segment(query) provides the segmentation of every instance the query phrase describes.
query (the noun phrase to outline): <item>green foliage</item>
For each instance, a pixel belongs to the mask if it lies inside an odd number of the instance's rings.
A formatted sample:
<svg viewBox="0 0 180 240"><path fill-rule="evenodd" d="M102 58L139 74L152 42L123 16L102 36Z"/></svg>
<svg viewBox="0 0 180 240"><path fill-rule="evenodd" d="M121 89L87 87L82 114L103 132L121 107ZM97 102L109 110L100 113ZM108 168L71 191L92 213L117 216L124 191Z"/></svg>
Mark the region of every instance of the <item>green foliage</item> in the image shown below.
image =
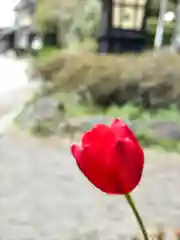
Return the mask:
<svg viewBox="0 0 180 240"><path fill-rule="evenodd" d="M160 5L161 1L154 0L150 0L150 5L149 3L150 11L151 16L158 16ZM175 7L176 7L177 0L169 0L168 3L167 9L170 11L175 11Z"/></svg>
<svg viewBox="0 0 180 240"><path fill-rule="evenodd" d="M89 53L75 54L60 53L57 57L50 59L45 63L38 63L38 68L45 81L49 81L53 83L52 92L54 88L57 91L75 92L79 96L82 101L88 101L103 105L116 104L121 105L125 103L138 103L144 107L157 108L164 106L168 106L174 103L178 103L180 95L179 79L180 71L178 61L179 63L179 55L164 51L156 53L149 52L137 55L106 56L101 56Z"/></svg>
<svg viewBox="0 0 180 240"><path fill-rule="evenodd" d="M100 0L69 0L65 1L61 0L38 0L38 6L36 16L36 20L38 28L42 33L49 32L58 32L58 37L62 47L65 48L70 48L73 52L75 49L79 49L82 42L85 46L84 49L89 49L96 52L97 47L95 44L95 36L98 31L100 16ZM148 38L147 38L149 46L153 46L154 34L156 29L157 19L153 18L150 17L147 28L148 32ZM172 24L166 24L165 28L164 41L165 44L169 43L172 33L173 28ZM156 0L152 0L150 3L150 7L151 9L150 14L157 17L160 3ZM173 1L169 1L168 10L175 10L175 5ZM86 43L90 43L89 45Z"/></svg>
<svg viewBox="0 0 180 240"><path fill-rule="evenodd" d="M83 40L85 38L89 38L93 37L97 27L97 23L99 22L100 12L100 4L96 1L98 0L92 0L84 3L78 10L71 28L71 31L76 34L79 35L80 40Z"/></svg>
<svg viewBox="0 0 180 240"><path fill-rule="evenodd" d="M56 8L57 10L59 7L59 0L50 0L52 1L46 0L38 0L37 6L36 17L36 21L38 29L43 32L48 30L48 28L51 28L54 23L57 16Z"/></svg>
<svg viewBox="0 0 180 240"><path fill-rule="evenodd" d="M59 0L51 0L53 1L45 0L39 0L38 5L38 9L36 15L36 20L38 27L41 32L53 32L58 30L63 47L69 47L71 43L83 41L92 37L96 31L99 22L100 10L100 4L98 0L84 0L86 1L78 0L69 0L65 1Z"/></svg>

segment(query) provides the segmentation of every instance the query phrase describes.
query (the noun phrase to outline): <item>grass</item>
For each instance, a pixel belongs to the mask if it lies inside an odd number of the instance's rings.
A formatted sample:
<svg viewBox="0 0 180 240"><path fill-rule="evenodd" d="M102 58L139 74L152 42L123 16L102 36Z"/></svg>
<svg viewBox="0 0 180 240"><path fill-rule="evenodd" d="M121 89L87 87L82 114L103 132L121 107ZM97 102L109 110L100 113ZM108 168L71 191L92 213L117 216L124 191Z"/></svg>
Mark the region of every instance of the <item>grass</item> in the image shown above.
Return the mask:
<svg viewBox="0 0 180 240"><path fill-rule="evenodd" d="M116 106L112 106L106 109L101 108L90 105L84 105L80 104L75 101L75 96L59 93L51 94L51 98L65 103L66 111L65 118L62 119L61 113L59 113L59 120L55 122L57 125L62 121L70 119L80 118L86 116L103 116L109 118L120 118L124 120L137 120L145 124L136 132L137 137L143 146L146 147L161 148L167 151L175 151L180 152L180 141L159 139L155 138L152 133L147 127L148 123L152 123L152 121L162 120L180 122L180 111L177 107L172 105L171 107L164 109L159 109L155 111L150 111L144 110L136 106L130 104L120 107ZM51 129L56 129L57 126L54 126L53 120L49 120L47 121L43 120L36 123L32 129L30 129L34 134L45 137L52 135L55 131ZM34 104L42 96L40 94L27 104L24 110L21 114L17 119L17 123L21 125L21 118L25 112L29 105Z"/></svg>
<svg viewBox="0 0 180 240"><path fill-rule="evenodd" d="M57 57L55 56L59 53L59 49L55 47L46 47L42 49L37 56L34 57L35 63L39 63L43 62L41 63L46 64L46 62L48 62L50 58L52 58Z"/></svg>
<svg viewBox="0 0 180 240"><path fill-rule="evenodd" d="M123 116L124 117L127 119L131 120L136 119L142 119L146 121L152 121L153 119L157 120L161 120L163 119L171 121L180 121L180 111L177 107L173 105L168 108L155 110L143 110L139 108L129 104L122 107L114 106L107 109L105 113L105 115L115 117Z"/></svg>

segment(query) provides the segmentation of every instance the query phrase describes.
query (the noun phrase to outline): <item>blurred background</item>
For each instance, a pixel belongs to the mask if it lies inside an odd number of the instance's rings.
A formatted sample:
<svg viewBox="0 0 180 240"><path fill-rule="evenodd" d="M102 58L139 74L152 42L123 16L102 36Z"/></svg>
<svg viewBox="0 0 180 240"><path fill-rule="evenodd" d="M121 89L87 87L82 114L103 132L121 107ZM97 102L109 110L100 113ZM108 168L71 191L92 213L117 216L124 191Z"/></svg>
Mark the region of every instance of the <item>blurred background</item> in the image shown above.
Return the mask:
<svg viewBox="0 0 180 240"><path fill-rule="evenodd" d="M0 204L0 239L5 240L62 240L99 240L141 239L138 226L123 196L107 196L98 191L80 173L69 151L69 147L72 142L78 142L82 133L98 123L110 124L113 118L122 118L135 133L145 152L145 170L141 183L132 194L152 239L179 239L180 225L180 107L180 54L180 0L174 0L70 0L1 0L0 11Z"/></svg>

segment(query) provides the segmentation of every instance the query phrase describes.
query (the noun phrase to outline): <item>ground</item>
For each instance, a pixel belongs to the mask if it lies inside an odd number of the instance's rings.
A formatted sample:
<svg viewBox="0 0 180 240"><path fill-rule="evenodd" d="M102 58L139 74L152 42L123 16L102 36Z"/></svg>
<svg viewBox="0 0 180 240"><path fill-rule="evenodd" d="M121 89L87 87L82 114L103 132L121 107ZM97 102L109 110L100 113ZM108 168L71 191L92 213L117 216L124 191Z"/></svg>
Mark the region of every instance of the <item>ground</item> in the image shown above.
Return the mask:
<svg viewBox="0 0 180 240"><path fill-rule="evenodd" d="M138 231L138 226L123 196L108 196L102 193L92 186L80 172L76 164L69 151L70 140L66 140L60 137L42 138L38 138L27 133L10 127L2 128L2 124L6 116L16 111L33 92L30 86L23 65L25 62L9 59L3 56L0 59L1 68L0 75L1 90L0 97L0 107L5 110L0 112L0 129L2 130L0 140L0 239L5 240L73 240L86 239L99 240L127 239L126 236ZM159 150L145 149L145 170L141 183L132 194L145 221L146 226L150 227L157 224L161 224L170 228L178 228L180 216L180 194L179 190L180 174L180 154L168 153ZM13 89L10 89L11 83L15 83Z"/></svg>
<svg viewBox="0 0 180 240"><path fill-rule="evenodd" d="M0 200L1 204L0 213L0 235L1 239L9 240L40 239L54 240L87 239L102 239L106 240L113 239L126 239L122 236L138 231L138 226L123 196L108 196L102 193L90 184L80 172L69 152L69 143L57 138L38 139L26 133L14 130L7 132L5 136L0 140ZM143 217L147 226L153 226L156 224L161 224L170 228L178 228L180 216L179 186L180 178L180 166L179 155L175 154L155 151L147 149L145 151L146 159L144 176L141 183L132 194Z"/></svg>
<svg viewBox="0 0 180 240"><path fill-rule="evenodd" d="M0 74L0 134L3 132L21 110L25 102L31 97L34 92L38 87L39 82L30 81L27 75L29 63L29 60L25 59L17 59L12 53L8 53L4 55L0 55L0 67L1 65Z"/></svg>

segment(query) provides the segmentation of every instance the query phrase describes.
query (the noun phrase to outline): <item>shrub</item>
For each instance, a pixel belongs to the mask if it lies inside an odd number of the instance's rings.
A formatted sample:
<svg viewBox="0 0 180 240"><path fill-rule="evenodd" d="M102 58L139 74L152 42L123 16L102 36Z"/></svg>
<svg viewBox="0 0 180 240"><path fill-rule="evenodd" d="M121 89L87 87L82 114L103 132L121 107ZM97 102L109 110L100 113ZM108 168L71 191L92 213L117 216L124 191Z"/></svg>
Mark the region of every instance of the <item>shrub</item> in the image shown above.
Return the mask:
<svg viewBox="0 0 180 240"><path fill-rule="evenodd" d="M180 72L179 63L180 57L173 53L163 51L159 53L148 52L143 54L137 55L105 56L101 56L93 54L70 54L64 53L59 55L45 64L39 64L38 68L45 81L49 81L54 84L52 91L59 91L74 92L78 94L83 101L91 101L97 104L105 105L116 104L121 105L128 102L141 105L146 108L163 107L170 105L174 103L178 104L180 97Z"/></svg>

